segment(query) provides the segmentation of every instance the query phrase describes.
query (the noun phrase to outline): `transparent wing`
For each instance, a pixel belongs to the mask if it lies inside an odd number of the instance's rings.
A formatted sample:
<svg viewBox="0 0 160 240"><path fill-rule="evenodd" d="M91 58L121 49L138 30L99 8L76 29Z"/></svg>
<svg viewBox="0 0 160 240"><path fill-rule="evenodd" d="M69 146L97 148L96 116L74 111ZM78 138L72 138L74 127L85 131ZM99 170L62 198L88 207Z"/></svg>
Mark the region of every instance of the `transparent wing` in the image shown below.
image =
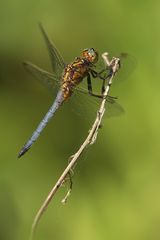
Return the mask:
<svg viewBox="0 0 160 240"><path fill-rule="evenodd" d="M115 100L114 100L108 96L107 100L106 109L106 115L108 118L113 117L115 117L123 115L125 112L124 108Z"/></svg>
<svg viewBox="0 0 160 240"><path fill-rule="evenodd" d="M60 84L60 80L57 77L57 76L46 71L33 64L29 62L24 62L23 64L26 70L33 76L43 85L44 85L52 94L55 88L55 86Z"/></svg>
<svg viewBox="0 0 160 240"><path fill-rule="evenodd" d="M89 94L87 90L85 88L78 86L75 91L74 94L73 98L77 103L78 108L81 109L79 114L82 114L80 113L84 112L83 116L87 115L92 115L96 113L99 108L101 101L101 99L90 95ZM116 117L121 115L125 112L122 106L118 103L114 97L108 96L107 95L106 110L106 117ZM87 113L88 111L88 114Z"/></svg>
<svg viewBox="0 0 160 240"><path fill-rule="evenodd" d="M136 67L137 63L136 59L131 55L127 53L122 53L118 55L116 54L109 55L109 56L111 60L112 56L120 58L121 66L120 70L119 70L117 75L116 73L115 79L116 81L116 79L121 82L122 81L128 78L129 75L133 72ZM95 70L98 72L102 71L106 67L102 58L101 57L96 65ZM105 73L104 71L104 76L107 76L108 72L107 70L109 70L107 67Z"/></svg>
<svg viewBox="0 0 160 240"><path fill-rule="evenodd" d="M121 63L121 67L116 77L118 77L116 78L121 80L119 81L122 81L128 79L129 76L133 73L136 68L137 64L137 61L135 57L130 54L126 53L122 53L118 56L120 59Z"/></svg>
<svg viewBox="0 0 160 240"><path fill-rule="evenodd" d="M52 42L48 37L48 36L43 27L42 24L39 24L40 29L45 40L49 53L51 61L53 71L59 78L65 66L65 64L62 57Z"/></svg>
<svg viewBox="0 0 160 240"><path fill-rule="evenodd" d="M88 118L90 119L94 117L100 105L101 99L91 96L88 93L87 87L85 87L86 83L85 79L84 81L83 86L77 86L73 94L73 96L69 101L72 109L72 105L73 107L73 111L84 118ZM33 76L52 93L54 92L56 86L57 87L58 87L60 83L59 79L55 75L48 72L29 62L25 62L24 65L25 69ZM107 97L106 110L106 116L109 117L118 116L124 113L124 109L122 108L120 104L117 103L115 99L109 96Z"/></svg>

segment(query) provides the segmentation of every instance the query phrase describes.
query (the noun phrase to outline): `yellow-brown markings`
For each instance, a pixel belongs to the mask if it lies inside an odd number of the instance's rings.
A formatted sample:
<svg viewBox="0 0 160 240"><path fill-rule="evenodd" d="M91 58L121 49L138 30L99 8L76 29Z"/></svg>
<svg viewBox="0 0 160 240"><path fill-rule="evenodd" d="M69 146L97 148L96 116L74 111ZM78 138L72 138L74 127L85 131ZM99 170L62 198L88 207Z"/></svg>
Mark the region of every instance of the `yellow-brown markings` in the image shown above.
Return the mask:
<svg viewBox="0 0 160 240"><path fill-rule="evenodd" d="M83 59L79 58L77 58L72 64L68 64L65 69L62 78L62 83L61 88L63 92L64 100L67 100L72 94L75 86L79 84L83 79L86 75L89 69L89 66L85 64Z"/></svg>

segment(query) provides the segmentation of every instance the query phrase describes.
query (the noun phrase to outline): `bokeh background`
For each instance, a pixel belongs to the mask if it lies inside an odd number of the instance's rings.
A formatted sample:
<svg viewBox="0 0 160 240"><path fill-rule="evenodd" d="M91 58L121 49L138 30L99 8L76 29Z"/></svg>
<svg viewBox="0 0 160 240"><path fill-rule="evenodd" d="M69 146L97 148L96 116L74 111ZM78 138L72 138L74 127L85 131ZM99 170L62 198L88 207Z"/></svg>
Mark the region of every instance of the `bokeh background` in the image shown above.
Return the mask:
<svg viewBox="0 0 160 240"><path fill-rule="evenodd" d="M29 60L50 71L50 64L43 38L38 27L38 22L42 22L49 35L53 40L67 62L72 61L85 47L94 47L101 53L105 51L118 53L123 52L129 52L136 60L136 67L125 81L116 81L112 88L112 95L119 97L119 101L126 111L123 116L104 120L103 127L100 131L97 141L81 159L75 170L73 191L66 206L62 206L61 200L65 194L67 186L62 188L55 197L41 221L35 239L40 240L64 239L103 240L115 240L119 239L128 240L160 240L160 121L160 110L159 106L160 98L160 80L159 66L160 50L159 46L160 40L160 2L155 0L135 1L124 0L74 1L69 0L41 1L22 0L6 1L1 0L0 6L0 146L0 240L23 240L28 239L32 222L35 215L42 202L66 165L69 156L73 154L85 137L89 128L82 116L78 117L70 112L69 107L63 107L49 124L32 149L21 159L17 159L18 152L48 109L54 97L25 71L21 63L25 60ZM81 100L85 107L85 101Z"/></svg>

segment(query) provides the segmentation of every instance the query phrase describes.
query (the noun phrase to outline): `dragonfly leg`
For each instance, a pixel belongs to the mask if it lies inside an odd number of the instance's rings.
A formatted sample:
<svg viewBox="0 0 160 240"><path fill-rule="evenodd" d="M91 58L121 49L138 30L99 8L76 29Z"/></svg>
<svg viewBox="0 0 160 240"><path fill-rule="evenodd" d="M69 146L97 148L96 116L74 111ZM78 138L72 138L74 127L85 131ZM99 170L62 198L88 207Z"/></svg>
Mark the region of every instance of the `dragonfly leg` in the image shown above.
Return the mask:
<svg viewBox="0 0 160 240"><path fill-rule="evenodd" d="M108 95L109 98L115 100L119 99L117 98L119 97L116 97Z"/></svg>
<svg viewBox="0 0 160 240"><path fill-rule="evenodd" d="M118 98L119 97L115 97L113 96L107 95L107 101L111 103L114 103ZM103 80L101 91L102 96L103 95L105 90L106 80L107 79Z"/></svg>
<svg viewBox="0 0 160 240"><path fill-rule="evenodd" d="M111 103L114 103L116 99L117 101L118 97L114 97L114 96L107 95L107 101ZM105 80L103 80L101 91L102 95L104 94L106 82L106 78Z"/></svg>
<svg viewBox="0 0 160 240"><path fill-rule="evenodd" d="M89 75L88 73L87 78L88 92L90 95L98 98L103 98L103 95L94 94L92 90L92 84L90 74Z"/></svg>
<svg viewBox="0 0 160 240"><path fill-rule="evenodd" d="M108 95L107 98L107 102L112 103L110 104L114 104L118 98L116 97L115 97Z"/></svg>
<svg viewBox="0 0 160 240"><path fill-rule="evenodd" d="M96 70L90 69L90 72L93 78L100 78L101 80L105 80L106 78L101 76L101 72L102 73L107 70L105 69L101 70L103 71L98 72L94 71Z"/></svg>
<svg viewBox="0 0 160 240"><path fill-rule="evenodd" d="M98 76L98 72L94 71L96 70L91 69L90 71L93 78L97 78Z"/></svg>
<svg viewBox="0 0 160 240"><path fill-rule="evenodd" d="M102 96L105 91L105 86L106 82L107 81L103 80L101 91Z"/></svg>

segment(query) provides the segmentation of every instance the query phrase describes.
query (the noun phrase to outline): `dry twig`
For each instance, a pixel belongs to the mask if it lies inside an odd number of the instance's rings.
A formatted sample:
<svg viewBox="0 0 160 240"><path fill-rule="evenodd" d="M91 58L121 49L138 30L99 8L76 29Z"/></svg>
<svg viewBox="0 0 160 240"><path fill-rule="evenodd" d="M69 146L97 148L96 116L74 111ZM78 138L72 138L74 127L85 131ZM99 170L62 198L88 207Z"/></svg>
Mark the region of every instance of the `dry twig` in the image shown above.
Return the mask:
<svg viewBox="0 0 160 240"><path fill-rule="evenodd" d="M58 190L62 185L66 179L67 175L68 176L70 177L70 188L65 197L65 198L61 201L65 203L67 199L70 194L72 186L72 178L71 180L70 174L73 168L77 162L80 156L86 147L92 144L96 141L98 130L101 124L103 116L105 112L105 105L110 88L112 84L113 78L116 72L119 70L120 66L120 60L121 59L113 57L110 62L108 58L108 53L104 53L103 52L102 57L106 66L109 70L109 73L107 77L108 81L105 87L105 90L103 94L103 98L95 120L90 130L88 135L76 153L70 157L70 161L62 174L50 192L35 216L32 226L31 233L31 237L30 239L32 240L39 222L44 212L47 208L53 197Z"/></svg>

